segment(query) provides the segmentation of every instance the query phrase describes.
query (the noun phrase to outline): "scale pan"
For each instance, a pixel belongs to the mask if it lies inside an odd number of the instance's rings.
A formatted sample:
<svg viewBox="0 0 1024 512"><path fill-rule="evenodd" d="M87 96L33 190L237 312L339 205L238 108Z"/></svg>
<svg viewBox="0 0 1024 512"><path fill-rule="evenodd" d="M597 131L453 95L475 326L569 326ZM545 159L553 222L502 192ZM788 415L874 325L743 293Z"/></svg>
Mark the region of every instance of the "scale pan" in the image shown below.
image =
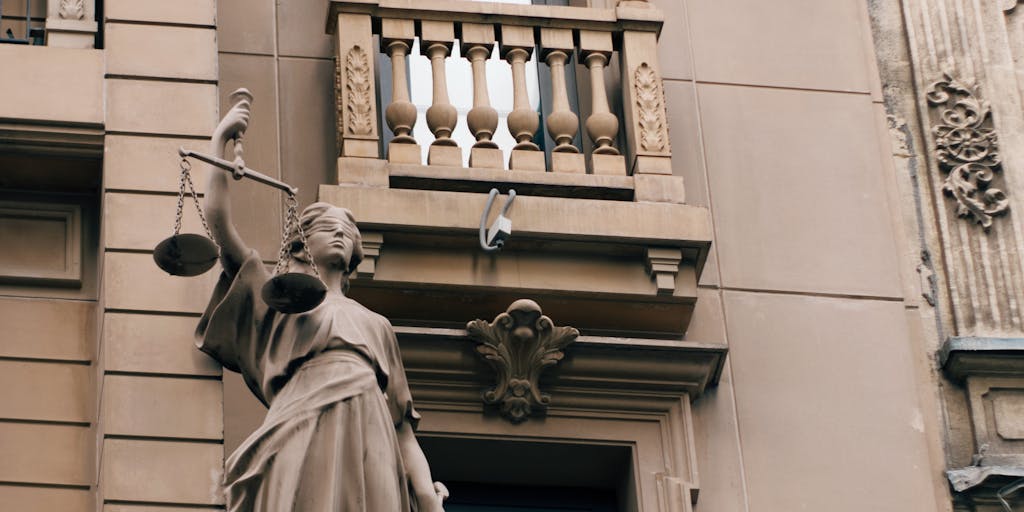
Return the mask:
<svg viewBox="0 0 1024 512"><path fill-rule="evenodd" d="M267 305L278 312L288 314L302 313L313 309L323 302L327 292L326 286L320 279L308 274L297 272L291 272L278 275L269 280L263 287L261 291L262 298Z"/></svg>
<svg viewBox="0 0 1024 512"><path fill-rule="evenodd" d="M157 245L152 255L158 267L172 275L192 277L205 273L216 264L219 254L219 248L213 241L206 237L195 234L179 234L168 238Z"/></svg>

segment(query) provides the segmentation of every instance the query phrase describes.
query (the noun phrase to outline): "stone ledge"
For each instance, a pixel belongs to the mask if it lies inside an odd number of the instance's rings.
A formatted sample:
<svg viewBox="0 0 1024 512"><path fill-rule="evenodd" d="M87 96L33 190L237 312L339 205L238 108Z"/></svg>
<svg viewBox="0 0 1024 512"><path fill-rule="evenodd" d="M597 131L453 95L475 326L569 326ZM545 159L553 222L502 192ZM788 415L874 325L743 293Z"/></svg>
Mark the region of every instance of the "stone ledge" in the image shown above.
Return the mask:
<svg viewBox="0 0 1024 512"><path fill-rule="evenodd" d="M547 372L551 375L544 378L545 388L556 394L570 390L574 393L600 393L604 390L621 395L623 385L627 383L631 393L699 397L707 387L717 385L728 350L727 345L668 340L591 336L580 336L566 351L565 359ZM471 392L465 396L475 404L479 402L479 393L493 378L493 373L474 352L475 343L463 329L453 329L395 326L407 373L411 381L438 382L466 385ZM640 410L671 406L669 402L637 400L634 406ZM562 321L553 317L560 326Z"/></svg>
<svg viewBox="0 0 1024 512"><path fill-rule="evenodd" d="M939 352L939 363L951 378L961 380L971 375L983 374L989 376L1024 377L1024 338L953 337L949 337L945 342Z"/></svg>

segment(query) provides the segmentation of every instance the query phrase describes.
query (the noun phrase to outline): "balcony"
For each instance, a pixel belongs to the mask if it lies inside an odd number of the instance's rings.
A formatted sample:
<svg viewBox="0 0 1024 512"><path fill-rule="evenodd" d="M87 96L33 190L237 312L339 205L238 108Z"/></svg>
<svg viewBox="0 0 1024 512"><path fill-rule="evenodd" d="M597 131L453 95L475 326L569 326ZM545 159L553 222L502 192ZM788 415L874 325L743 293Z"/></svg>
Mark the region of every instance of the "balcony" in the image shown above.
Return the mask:
<svg viewBox="0 0 1024 512"><path fill-rule="evenodd" d="M712 243L708 209L684 204L684 183L674 174L657 52L662 14L642 0L621 2L614 10L442 0L338 0L330 4L328 32L336 35L338 145L338 184L321 186L320 199L351 208L360 222L367 256L352 284L351 295L400 324L460 327L473 318L492 318L517 298L533 298L559 324L575 326L586 335L680 339L687 329L696 301L697 283ZM503 193L518 192L508 214L513 226L512 236L500 252L484 252L478 241L479 225L492 187ZM449 77L458 65L466 68L465 79ZM495 207L484 223L489 227L501 208ZM415 104L429 91L429 105ZM408 75L418 65L430 72Z"/></svg>

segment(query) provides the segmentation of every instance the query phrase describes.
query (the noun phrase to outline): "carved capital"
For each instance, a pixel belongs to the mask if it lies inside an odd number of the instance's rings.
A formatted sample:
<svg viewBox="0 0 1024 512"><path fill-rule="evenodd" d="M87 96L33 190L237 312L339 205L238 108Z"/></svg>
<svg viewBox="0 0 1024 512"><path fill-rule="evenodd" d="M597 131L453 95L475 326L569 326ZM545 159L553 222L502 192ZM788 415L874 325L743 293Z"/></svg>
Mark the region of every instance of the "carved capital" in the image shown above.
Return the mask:
<svg viewBox="0 0 1024 512"><path fill-rule="evenodd" d="M505 313L498 315L493 322L478 319L468 323L466 328L470 337L478 343L476 350L495 371L496 385L483 393L484 404L499 406L501 414L512 423L524 422L529 415L544 412L550 401L550 396L541 392L539 388L539 379L545 369L558 363L564 356L564 349L580 335L577 329L570 327L555 327L549 317L543 315L540 306L532 300L520 299L511 304Z"/></svg>
<svg viewBox="0 0 1024 512"><path fill-rule="evenodd" d="M673 295L675 288L675 279L679 269L679 265L682 260L682 253L681 249L675 248L656 248L650 247L646 249L646 265L649 273L654 280L657 287L657 291L659 295Z"/></svg>
<svg viewBox="0 0 1024 512"><path fill-rule="evenodd" d="M941 169L947 174L943 187L944 192L956 201L956 212L959 216L972 218L987 231L992 225L992 217L1006 213L1009 208L1009 201L1004 191L991 184L1001 170L1001 160L998 151L998 138L992 123L990 104L981 99L976 84L963 82L944 72L944 79L934 82L929 88L926 99L936 113L933 123L932 132L935 142L934 154Z"/></svg>

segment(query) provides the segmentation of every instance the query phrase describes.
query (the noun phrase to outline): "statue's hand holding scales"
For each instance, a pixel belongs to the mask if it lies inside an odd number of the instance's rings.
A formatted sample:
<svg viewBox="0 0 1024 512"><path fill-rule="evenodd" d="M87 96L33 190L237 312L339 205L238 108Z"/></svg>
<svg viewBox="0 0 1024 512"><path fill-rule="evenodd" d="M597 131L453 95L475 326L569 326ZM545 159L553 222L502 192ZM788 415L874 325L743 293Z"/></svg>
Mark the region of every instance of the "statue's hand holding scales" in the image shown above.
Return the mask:
<svg viewBox="0 0 1024 512"><path fill-rule="evenodd" d="M415 509L421 512L440 512L448 490L432 481L430 471L413 431L419 419L413 404L393 329L387 319L344 296L347 280L363 257L360 234L351 211L325 203L314 203L298 214L294 188L244 167L240 141L249 123L252 96L242 89L233 96L235 103L214 131L210 156L184 150L180 152L228 172L211 172L205 202L209 232L219 247L223 272L197 328L197 345L229 369L240 372L252 391L269 409L264 423L225 462L226 511L256 511L275 512L311 510L406 512ZM244 243L231 221L227 175L249 178L286 191L288 207L275 276L272 280L259 255ZM227 141L235 140L235 161L223 159ZM183 164L183 184L188 173Z"/></svg>

